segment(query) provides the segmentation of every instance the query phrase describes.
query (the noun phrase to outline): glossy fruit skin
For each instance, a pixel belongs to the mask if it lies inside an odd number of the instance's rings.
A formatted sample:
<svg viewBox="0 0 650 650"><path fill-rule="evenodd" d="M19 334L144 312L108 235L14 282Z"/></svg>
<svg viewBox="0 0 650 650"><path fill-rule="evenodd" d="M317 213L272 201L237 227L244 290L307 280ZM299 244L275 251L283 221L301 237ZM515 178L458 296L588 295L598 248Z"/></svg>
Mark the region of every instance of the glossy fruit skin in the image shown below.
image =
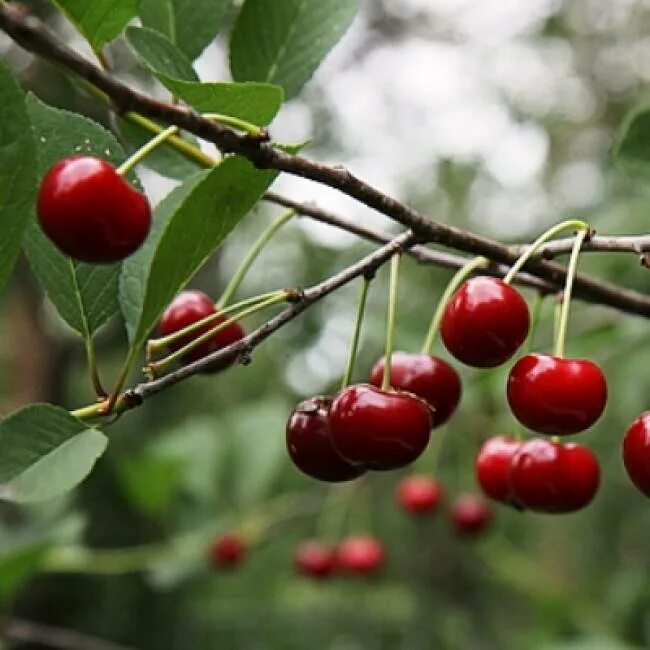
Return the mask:
<svg viewBox="0 0 650 650"><path fill-rule="evenodd" d="M528 308L524 299L519 292L499 279L485 276L477 276L466 281L451 298L445 310L441 325L441 337L448 350L455 358L469 366L487 368L499 366L509 359L527 338L530 322Z"/></svg>
<svg viewBox="0 0 650 650"><path fill-rule="evenodd" d="M331 397L317 396L300 402L293 410L286 425L286 441L288 453L297 468L310 477L327 482L340 482L352 480L362 475L365 471L364 467L350 464L334 449L329 428L329 412L332 401Z"/></svg>
<svg viewBox="0 0 650 650"><path fill-rule="evenodd" d="M371 536L367 535L350 536L341 542L337 550L336 557L337 566L341 572L350 574L371 575L380 569L385 560L385 553L382 545L378 540Z"/></svg>
<svg viewBox="0 0 650 650"><path fill-rule="evenodd" d="M493 521L493 511L489 504L482 496L468 493L458 495L451 507L450 514L452 524L456 533L461 536L475 536L487 530Z"/></svg>
<svg viewBox="0 0 650 650"><path fill-rule="evenodd" d="M580 432L592 426L601 416L607 401L607 386L605 378L600 368L589 360L579 359L566 359L544 354L530 354L519 359L510 372L507 385L507 396L510 407L516 418L525 426L534 431L551 435L567 435Z"/></svg>
<svg viewBox="0 0 650 650"><path fill-rule="evenodd" d="M330 578L337 570L336 550L328 545L315 540L311 540L301 543L298 547L295 554L294 562L297 572L308 577L318 580L324 580Z"/></svg>
<svg viewBox="0 0 650 650"><path fill-rule="evenodd" d="M244 539L237 535L229 533L215 539L209 550L210 561L215 569L231 569L240 564L245 558L248 551L248 547Z"/></svg>
<svg viewBox="0 0 650 650"><path fill-rule="evenodd" d="M533 511L549 513L569 513L582 509L590 503L598 490L600 479L600 469L597 459L589 449L576 443L557 443L546 439L539 438L526 441L521 446L513 459L510 475L511 486L514 497L524 507Z"/></svg>
<svg viewBox="0 0 650 650"><path fill-rule="evenodd" d="M423 452L429 442L431 425L430 408L424 400L410 393L382 390L368 384L360 384L347 387L338 393L332 401L329 420L331 437L337 451L349 462L373 470L391 470L410 464Z"/></svg>
<svg viewBox="0 0 650 650"><path fill-rule="evenodd" d="M635 486L646 496L650 497L650 410L638 417L631 425L626 432L623 443L623 461L628 474Z"/></svg>
<svg viewBox="0 0 650 650"><path fill-rule="evenodd" d="M391 384L395 389L413 393L427 401L432 408L432 429L441 426L450 418L456 409L461 398L462 388L460 377L454 368L442 359L426 354L413 354L401 352L394 352L391 358ZM383 379L385 358L381 357L371 369L370 383L380 388Z"/></svg>
<svg viewBox="0 0 650 650"><path fill-rule="evenodd" d="M151 225L151 211L148 199L119 175L111 164L97 157L85 155L75 155L59 161L46 174L41 183L37 201L37 214L41 227L50 240L64 253L77 260L97 264L114 263L127 257L136 251L146 239Z"/></svg>
<svg viewBox="0 0 650 650"><path fill-rule="evenodd" d="M167 336L217 312L211 298L201 291L189 290L178 294L163 313L158 326L160 336ZM226 347L242 339L245 334L243 329L239 323L234 323L217 333L211 338L183 356L183 363L191 363L211 353ZM209 324L181 338L170 345L170 349L174 351L183 347L199 336L225 321L226 317L220 317ZM211 365L207 372L214 372L225 369L234 363L236 355L231 358L227 358Z"/></svg>
<svg viewBox="0 0 650 650"><path fill-rule="evenodd" d="M495 436L485 441L478 454L475 465L475 474L478 482L484 494L493 500L510 505L518 506L513 496L510 481L510 474L512 461L522 443L509 436Z"/></svg>
<svg viewBox="0 0 650 650"><path fill-rule="evenodd" d="M397 486L395 495L398 503L404 510L412 514L421 515L432 513L436 510L443 498L443 489L441 485L431 477L423 475L412 475L403 479Z"/></svg>

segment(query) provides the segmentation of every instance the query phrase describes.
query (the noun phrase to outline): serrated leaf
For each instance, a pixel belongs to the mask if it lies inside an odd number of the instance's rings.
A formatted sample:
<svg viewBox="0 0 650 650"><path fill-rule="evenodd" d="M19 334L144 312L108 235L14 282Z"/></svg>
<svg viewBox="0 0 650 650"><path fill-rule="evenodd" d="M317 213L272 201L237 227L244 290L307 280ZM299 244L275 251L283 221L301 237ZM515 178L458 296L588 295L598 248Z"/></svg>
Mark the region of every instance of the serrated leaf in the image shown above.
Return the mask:
<svg viewBox="0 0 650 650"><path fill-rule="evenodd" d="M650 173L650 103L645 102L628 113L619 130L612 149L613 154L617 161L634 170L644 173Z"/></svg>
<svg viewBox="0 0 650 650"><path fill-rule="evenodd" d="M89 427L63 409L49 404L37 404L29 406L10 415L0 423L0 483L4 484L1 491L2 498L18 502L39 501L53 498L73 488L87 476L97 459L106 448L107 438L99 431Z"/></svg>
<svg viewBox="0 0 650 650"><path fill-rule="evenodd" d="M36 148L33 135L31 130L23 93L4 63L0 62L0 105L2 109L0 120L0 290L4 288L21 247L24 234L29 221L36 192L37 179L36 158Z"/></svg>
<svg viewBox="0 0 650 650"><path fill-rule="evenodd" d="M94 50L99 50L106 43L118 36L124 27L138 13L138 0L54 0L56 4L71 21L88 41Z"/></svg>
<svg viewBox="0 0 650 650"><path fill-rule="evenodd" d="M227 12L232 5L232 0L140 0L140 17L143 25L159 32L164 35L183 52L188 59L195 60L216 36Z"/></svg>
<svg viewBox="0 0 650 650"><path fill-rule="evenodd" d="M232 32L230 46L230 65L233 78L237 81L259 81L277 84L283 87L287 99L294 97L309 79L330 50L340 39L351 23L358 9L358 0L250 0L246 0Z"/></svg>

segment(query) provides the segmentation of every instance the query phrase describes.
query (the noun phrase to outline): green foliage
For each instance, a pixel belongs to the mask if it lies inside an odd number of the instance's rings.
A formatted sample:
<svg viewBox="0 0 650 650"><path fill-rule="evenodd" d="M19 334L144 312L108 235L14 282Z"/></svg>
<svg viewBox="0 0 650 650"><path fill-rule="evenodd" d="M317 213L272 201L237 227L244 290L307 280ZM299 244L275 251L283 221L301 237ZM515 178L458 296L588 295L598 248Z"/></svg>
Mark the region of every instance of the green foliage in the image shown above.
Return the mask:
<svg viewBox="0 0 650 650"><path fill-rule="evenodd" d="M627 168L647 174L650 170L650 105L646 102L631 110L627 115L618 131L612 150L614 157Z"/></svg>
<svg viewBox="0 0 650 650"><path fill-rule="evenodd" d="M50 545L45 541L39 540L6 549L0 553L0 574L3 578L0 582L0 604L6 603L13 597L26 581L38 571L46 555Z"/></svg>

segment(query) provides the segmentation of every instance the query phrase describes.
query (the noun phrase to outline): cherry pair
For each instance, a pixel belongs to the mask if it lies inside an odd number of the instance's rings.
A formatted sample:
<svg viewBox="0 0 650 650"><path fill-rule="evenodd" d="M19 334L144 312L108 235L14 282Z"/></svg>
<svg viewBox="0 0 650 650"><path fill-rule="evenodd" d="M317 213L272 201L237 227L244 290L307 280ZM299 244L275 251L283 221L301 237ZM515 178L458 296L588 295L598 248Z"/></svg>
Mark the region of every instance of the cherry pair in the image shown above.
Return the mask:
<svg viewBox="0 0 650 650"><path fill-rule="evenodd" d="M231 569L239 565L245 558L248 552L248 546L245 540L239 535L233 533L229 533L215 539L210 546L208 553L211 564L216 569Z"/></svg>

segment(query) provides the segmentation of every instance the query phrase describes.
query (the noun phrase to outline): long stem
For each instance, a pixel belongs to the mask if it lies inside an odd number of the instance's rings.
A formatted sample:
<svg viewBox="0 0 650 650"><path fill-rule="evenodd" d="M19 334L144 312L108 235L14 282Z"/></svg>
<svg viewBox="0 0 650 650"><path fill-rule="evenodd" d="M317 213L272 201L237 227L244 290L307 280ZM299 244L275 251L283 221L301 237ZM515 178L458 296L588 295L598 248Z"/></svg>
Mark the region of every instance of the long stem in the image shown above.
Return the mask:
<svg viewBox="0 0 650 650"><path fill-rule="evenodd" d="M286 211L274 220L262 233L252 246L240 264L217 303L217 308L221 309L228 303L236 292L250 268L261 252L273 237L278 230L295 216L296 212L292 209Z"/></svg>
<svg viewBox="0 0 650 650"><path fill-rule="evenodd" d="M385 351L384 372L381 386L382 390L389 390L391 386L392 357L396 317L398 289L399 269L401 254L397 253L391 258L390 269L390 283L386 332Z"/></svg>
<svg viewBox="0 0 650 650"><path fill-rule="evenodd" d="M441 324L445 309L449 301L458 288L468 276L472 274L476 269L485 267L489 262L485 257L476 257L468 262L467 264L457 271L448 284L438 304L433 317L421 351L425 354L430 354Z"/></svg>
<svg viewBox="0 0 650 650"><path fill-rule="evenodd" d="M137 355L137 348L131 348L128 353L117 380L115 387L111 393L109 398L105 406L104 413L106 415L111 415L121 392L125 384L134 362Z"/></svg>
<svg viewBox="0 0 650 650"><path fill-rule="evenodd" d="M367 299L368 290L370 285L371 279L365 276L363 276L358 304L354 330L345 371L340 387L344 388L350 384L353 376L355 363L358 351L361 330Z"/></svg>
<svg viewBox="0 0 650 650"><path fill-rule="evenodd" d="M554 352L556 357L563 357L565 349L565 341L567 332L570 304L573 285L578 263L580 250L583 242L588 233L588 226L579 231L576 235L567 271L566 283L564 291L559 324Z"/></svg>
<svg viewBox="0 0 650 650"><path fill-rule="evenodd" d="M266 131L258 126L244 120L231 116L215 113L205 113L201 117L218 122L224 125L233 127L255 137L262 137Z"/></svg>
<svg viewBox="0 0 650 650"><path fill-rule="evenodd" d="M104 388L100 379L94 344L92 337L88 336L85 341L85 346L88 366L92 385L97 397L102 399L107 397L108 394Z"/></svg>
<svg viewBox="0 0 650 650"><path fill-rule="evenodd" d="M125 175L160 145L171 136L178 133L178 127L172 126L162 131L130 156L121 166L116 169L117 174L122 176Z"/></svg>

